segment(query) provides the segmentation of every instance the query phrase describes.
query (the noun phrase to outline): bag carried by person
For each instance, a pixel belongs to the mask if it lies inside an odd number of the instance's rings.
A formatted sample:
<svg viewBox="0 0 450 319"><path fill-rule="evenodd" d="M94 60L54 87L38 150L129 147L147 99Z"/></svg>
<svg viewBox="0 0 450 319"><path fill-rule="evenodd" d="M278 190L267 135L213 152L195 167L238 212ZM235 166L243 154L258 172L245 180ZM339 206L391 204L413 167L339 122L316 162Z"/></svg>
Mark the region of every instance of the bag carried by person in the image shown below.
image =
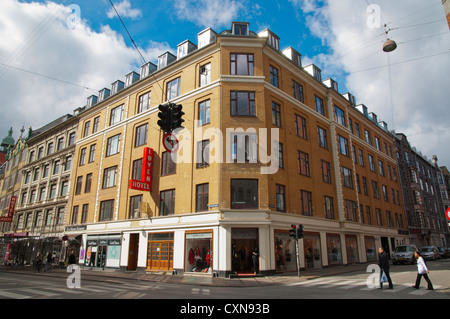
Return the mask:
<svg viewBox="0 0 450 319"><path fill-rule="evenodd" d="M382 272L380 281L381 283L385 283L388 282L388 281L384 272Z"/></svg>

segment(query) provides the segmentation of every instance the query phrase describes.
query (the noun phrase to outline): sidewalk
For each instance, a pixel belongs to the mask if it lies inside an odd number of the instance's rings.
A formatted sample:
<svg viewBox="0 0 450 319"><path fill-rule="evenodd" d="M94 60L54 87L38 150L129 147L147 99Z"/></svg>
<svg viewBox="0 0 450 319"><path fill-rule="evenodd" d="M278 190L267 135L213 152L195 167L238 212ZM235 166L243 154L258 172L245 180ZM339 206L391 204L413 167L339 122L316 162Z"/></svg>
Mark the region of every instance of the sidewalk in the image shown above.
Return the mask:
<svg viewBox="0 0 450 319"><path fill-rule="evenodd" d="M153 273L129 272L109 269L105 270L99 270L81 269L81 280L86 277L91 281L95 281L114 282L115 279L127 279L137 281L144 281L168 283L206 286L229 287L251 287L260 286L283 285L312 279L322 277L340 275L353 272L364 272L369 264L354 264L350 265L329 267L320 269L306 270L301 271L301 277L299 278L296 272L277 274L270 276L244 277L234 278L226 278L201 275L186 275L182 276L169 274ZM9 266L7 272L4 267L0 267L0 273L22 273L39 276L68 277L69 275L66 269L55 268L50 272L33 273L31 266Z"/></svg>

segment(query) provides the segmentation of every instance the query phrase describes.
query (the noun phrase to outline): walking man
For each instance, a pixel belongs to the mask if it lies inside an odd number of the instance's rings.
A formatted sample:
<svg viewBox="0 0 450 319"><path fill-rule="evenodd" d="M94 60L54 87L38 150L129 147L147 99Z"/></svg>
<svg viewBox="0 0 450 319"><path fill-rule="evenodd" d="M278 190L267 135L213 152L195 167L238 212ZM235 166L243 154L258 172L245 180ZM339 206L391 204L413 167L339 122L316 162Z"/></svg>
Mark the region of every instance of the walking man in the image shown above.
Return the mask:
<svg viewBox="0 0 450 319"><path fill-rule="evenodd" d="M415 254L417 261L418 272L415 285L413 288L419 289L422 276L423 277L424 277L426 281L428 286L427 290L433 290L433 286L428 276L429 270L428 270L425 262L424 259L419 252L416 251Z"/></svg>
<svg viewBox="0 0 450 319"><path fill-rule="evenodd" d="M393 286L392 281L390 277L389 270L390 269L389 258L388 253L384 251L384 250L381 246L379 249L379 266L381 270L380 275L380 288L382 289L383 283L381 280L383 272L384 273L388 281L389 287L388 289L393 289Z"/></svg>

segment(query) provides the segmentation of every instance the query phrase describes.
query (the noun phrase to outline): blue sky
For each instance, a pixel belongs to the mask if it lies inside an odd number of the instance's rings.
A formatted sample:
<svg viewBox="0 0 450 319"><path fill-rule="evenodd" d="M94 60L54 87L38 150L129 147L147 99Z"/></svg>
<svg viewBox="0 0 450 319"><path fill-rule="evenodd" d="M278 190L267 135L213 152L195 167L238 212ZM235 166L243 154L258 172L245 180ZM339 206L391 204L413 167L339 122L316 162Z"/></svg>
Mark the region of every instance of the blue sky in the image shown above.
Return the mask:
<svg viewBox="0 0 450 319"><path fill-rule="evenodd" d="M359 103L363 103L392 129L406 134L411 144L430 159L433 154L438 155L440 165L450 166L449 125L450 105L448 91L448 71L450 67L450 34L441 0L252 0L112 0L146 60L156 63L158 56L168 50L176 54L176 45L188 39L197 44L197 33L208 27L220 32L231 27L232 21L249 21L251 30L257 33L268 28L280 37L280 49L291 46L303 55L303 65L314 63L321 69L323 79L330 77L339 82L339 93L351 92ZM86 104L87 97L133 71L138 71L142 62L108 0L72 0L34 1L0 0L0 107L3 116L0 120L0 135L6 136L11 125L17 139L21 126L39 128L56 118ZM398 43L398 49L388 54L381 49L386 37L380 25L371 25L367 19L374 18L374 12L367 9L375 4L379 9L379 24L386 23L391 30L388 35ZM72 28L67 21L70 16L69 7L72 3L79 6L81 20Z"/></svg>

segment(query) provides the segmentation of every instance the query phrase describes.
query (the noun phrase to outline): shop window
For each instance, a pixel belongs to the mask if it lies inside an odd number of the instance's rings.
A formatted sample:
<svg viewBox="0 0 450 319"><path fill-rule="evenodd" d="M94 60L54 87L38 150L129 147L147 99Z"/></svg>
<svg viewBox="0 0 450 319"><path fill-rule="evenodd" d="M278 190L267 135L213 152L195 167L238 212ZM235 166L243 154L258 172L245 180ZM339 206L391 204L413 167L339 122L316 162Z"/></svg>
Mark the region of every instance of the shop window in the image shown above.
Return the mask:
<svg viewBox="0 0 450 319"><path fill-rule="evenodd" d="M343 264L342 263L342 255L341 248L340 235L328 234L327 237L327 245L328 261L329 265Z"/></svg>
<svg viewBox="0 0 450 319"><path fill-rule="evenodd" d="M212 232L206 232L204 233L190 233L186 234L186 240L185 245L186 249L185 258L185 272L191 272L212 274L212 253L211 249L212 245Z"/></svg>

